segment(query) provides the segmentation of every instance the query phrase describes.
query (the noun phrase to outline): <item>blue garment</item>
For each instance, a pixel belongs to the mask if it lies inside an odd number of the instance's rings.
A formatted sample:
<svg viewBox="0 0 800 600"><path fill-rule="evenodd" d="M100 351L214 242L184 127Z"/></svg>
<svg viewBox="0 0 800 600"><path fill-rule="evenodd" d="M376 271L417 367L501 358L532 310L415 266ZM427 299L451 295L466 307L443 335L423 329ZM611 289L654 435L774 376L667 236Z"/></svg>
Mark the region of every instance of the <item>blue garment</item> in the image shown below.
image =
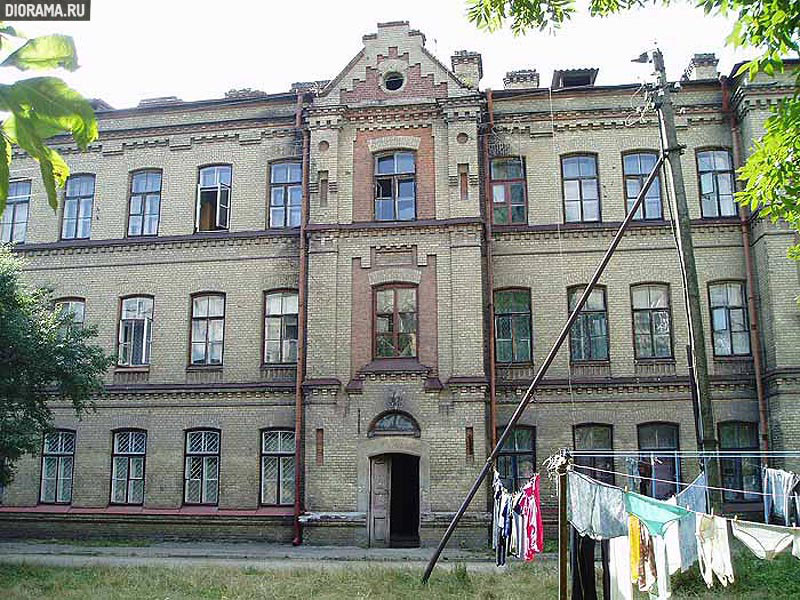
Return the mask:
<svg viewBox="0 0 800 600"><path fill-rule="evenodd" d="M689 570L698 559L696 535L696 513L707 513L706 473L701 473L691 484L676 496L677 504L692 511L678 521L678 529L681 557L681 572Z"/></svg>
<svg viewBox="0 0 800 600"><path fill-rule="evenodd" d="M669 523L679 519L689 513L685 508L631 492L625 492L624 497L625 505L629 513L633 514L643 522L651 535L663 537L665 526Z"/></svg>
<svg viewBox="0 0 800 600"><path fill-rule="evenodd" d="M568 482L568 519L576 530L578 534L600 540L628 535L627 514L623 497L623 491L619 488L601 483L571 469L567 474Z"/></svg>

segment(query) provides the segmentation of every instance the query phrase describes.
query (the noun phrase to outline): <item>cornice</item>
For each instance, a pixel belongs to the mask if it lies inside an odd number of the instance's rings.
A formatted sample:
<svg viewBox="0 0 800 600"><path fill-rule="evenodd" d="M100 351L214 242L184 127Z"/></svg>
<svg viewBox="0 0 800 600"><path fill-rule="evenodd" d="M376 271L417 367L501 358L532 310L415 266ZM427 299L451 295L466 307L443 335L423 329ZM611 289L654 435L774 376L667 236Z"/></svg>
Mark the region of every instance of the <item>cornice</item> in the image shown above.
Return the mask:
<svg viewBox="0 0 800 600"><path fill-rule="evenodd" d="M369 221L365 222L334 224L310 224L305 227L312 235L317 234L334 233L342 237L369 237L406 234L422 233L426 234L450 232L469 227L481 228L482 220L476 217L465 217L463 218L441 219L442 220L429 219L405 222L393 222L389 223Z"/></svg>

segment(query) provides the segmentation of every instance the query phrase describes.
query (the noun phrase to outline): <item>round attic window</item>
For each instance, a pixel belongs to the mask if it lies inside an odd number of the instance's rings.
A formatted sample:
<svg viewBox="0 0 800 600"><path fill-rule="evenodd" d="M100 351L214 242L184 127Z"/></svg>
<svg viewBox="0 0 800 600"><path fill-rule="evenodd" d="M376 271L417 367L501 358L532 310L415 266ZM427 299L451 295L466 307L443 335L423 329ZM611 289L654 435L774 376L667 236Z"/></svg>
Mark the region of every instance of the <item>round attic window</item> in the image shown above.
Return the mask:
<svg viewBox="0 0 800 600"><path fill-rule="evenodd" d="M384 85L388 91L396 91L400 89L403 85L404 79L403 75L397 72L389 72L384 78Z"/></svg>

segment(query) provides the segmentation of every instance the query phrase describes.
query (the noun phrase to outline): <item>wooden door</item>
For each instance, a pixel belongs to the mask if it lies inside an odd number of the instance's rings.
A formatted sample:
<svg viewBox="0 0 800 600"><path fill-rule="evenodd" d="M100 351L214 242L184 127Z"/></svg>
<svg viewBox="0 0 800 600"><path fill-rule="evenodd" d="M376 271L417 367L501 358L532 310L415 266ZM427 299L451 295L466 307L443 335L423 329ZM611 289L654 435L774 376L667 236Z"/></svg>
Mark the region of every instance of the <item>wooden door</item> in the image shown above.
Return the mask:
<svg viewBox="0 0 800 600"><path fill-rule="evenodd" d="M390 519L391 469L391 460L388 455L375 456L371 461L370 490L370 509L369 513L370 537L370 546L375 547L388 547L390 540Z"/></svg>

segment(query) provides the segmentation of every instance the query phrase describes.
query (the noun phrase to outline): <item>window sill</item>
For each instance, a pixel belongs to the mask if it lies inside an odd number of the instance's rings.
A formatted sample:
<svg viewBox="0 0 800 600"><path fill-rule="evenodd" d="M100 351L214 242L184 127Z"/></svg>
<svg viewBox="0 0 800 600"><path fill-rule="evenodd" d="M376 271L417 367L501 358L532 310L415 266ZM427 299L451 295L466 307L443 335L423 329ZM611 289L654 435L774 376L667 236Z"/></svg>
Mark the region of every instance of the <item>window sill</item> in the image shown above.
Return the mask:
<svg viewBox="0 0 800 600"><path fill-rule="evenodd" d="M261 363L261 369L284 368L297 368L297 362L289 362L287 363Z"/></svg>
<svg viewBox="0 0 800 600"><path fill-rule="evenodd" d="M223 365L187 365L186 370L188 372L192 372L196 371L201 372L223 372Z"/></svg>
<svg viewBox="0 0 800 600"><path fill-rule="evenodd" d="M114 369L115 373L146 373L150 371L150 365L132 366L116 365Z"/></svg>
<svg viewBox="0 0 800 600"><path fill-rule="evenodd" d="M713 360L719 362L749 362L753 360L752 353L747 355L742 355L720 356L713 356Z"/></svg>
<svg viewBox="0 0 800 600"><path fill-rule="evenodd" d="M657 358L635 358L634 360L635 364L653 365L654 364L670 364L674 365L676 361L674 357L664 358L666 357L661 357Z"/></svg>
<svg viewBox="0 0 800 600"><path fill-rule="evenodd" d="M570 361L570 367L581 367L606 366L610 366L611 362L610 360L584 360L580 361L576 360L577 361Z"/></svg>

